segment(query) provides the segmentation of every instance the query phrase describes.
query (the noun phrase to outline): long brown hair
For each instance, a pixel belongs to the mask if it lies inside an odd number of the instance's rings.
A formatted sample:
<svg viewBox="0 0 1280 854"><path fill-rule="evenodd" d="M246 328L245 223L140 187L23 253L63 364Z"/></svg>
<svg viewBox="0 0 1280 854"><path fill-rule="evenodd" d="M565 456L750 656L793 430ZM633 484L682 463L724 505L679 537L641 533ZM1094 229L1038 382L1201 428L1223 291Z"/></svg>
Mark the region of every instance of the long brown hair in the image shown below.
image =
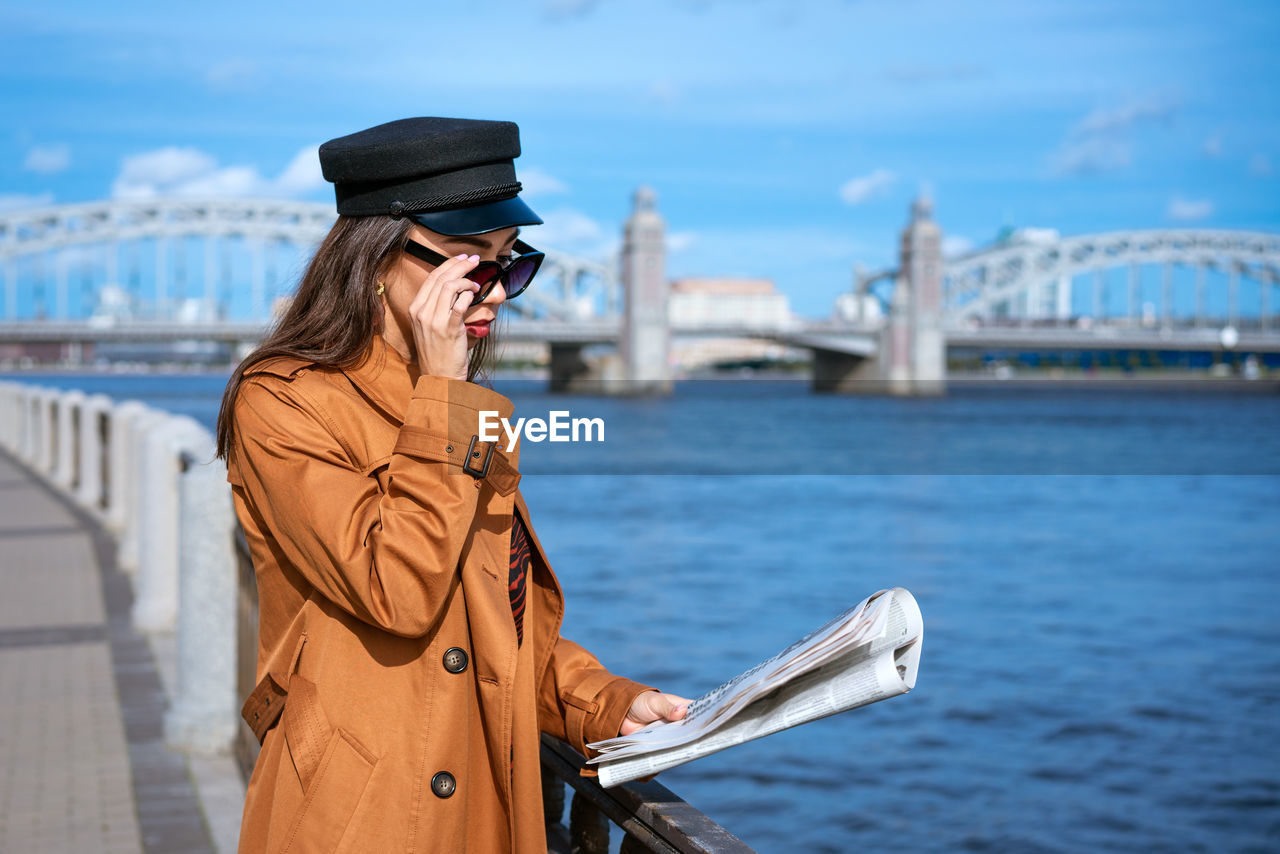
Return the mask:
<svg viewBox="0 0 1280 854"><path fill-rule="evenodd" d="M358 364L375 336L381 333L384 315L382 298L376 293L376 281L397 260L413 221L382 216L339 216L309 263L289 307L261 343L234 369L224 393L216 425L217 455L225 460L233 445L234 405L246 369L269 357L284 356L306 359L324 367L343 369ZM467 381L486 376L495 346L491 335L479 340L469 355Z"/></svg>

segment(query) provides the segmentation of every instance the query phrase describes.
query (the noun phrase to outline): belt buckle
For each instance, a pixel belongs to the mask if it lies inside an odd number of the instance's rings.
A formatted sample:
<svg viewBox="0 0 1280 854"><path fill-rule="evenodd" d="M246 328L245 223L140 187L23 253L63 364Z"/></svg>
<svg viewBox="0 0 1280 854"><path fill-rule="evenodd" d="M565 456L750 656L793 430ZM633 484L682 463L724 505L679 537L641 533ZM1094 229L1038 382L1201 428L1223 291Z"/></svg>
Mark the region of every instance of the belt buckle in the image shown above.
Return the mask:
<svg viewBox="0 0 1280 854"><path fill-rule="evenodd" d="M486 451L481 468L473 468L470 461L476 456L475 447L478 440L478 435L473 435L468 448L466 457L462 466L463 470L477 479L481 479L487 476L492 458L494 446L492 443L485 445Z"/></svg>

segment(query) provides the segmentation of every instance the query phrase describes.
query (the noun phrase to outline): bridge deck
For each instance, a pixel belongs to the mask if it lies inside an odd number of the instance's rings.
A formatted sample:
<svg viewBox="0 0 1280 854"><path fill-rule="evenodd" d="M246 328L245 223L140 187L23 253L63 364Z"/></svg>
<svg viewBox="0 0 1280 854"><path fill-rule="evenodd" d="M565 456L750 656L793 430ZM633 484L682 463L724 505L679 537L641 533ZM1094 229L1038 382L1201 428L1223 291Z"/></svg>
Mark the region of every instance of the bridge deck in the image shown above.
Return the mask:
<svg viewBox="0 0 1280 854"><path fill-rule="evenodd" d="M57 496L11 458L0 451L0 657L0 827L0 851L81 852L211 852L215 850L184 756L166 751L162 741L163 689L151 648L129 625L132 596L128 579L116 569L111 541L80 511Z"/></svg>

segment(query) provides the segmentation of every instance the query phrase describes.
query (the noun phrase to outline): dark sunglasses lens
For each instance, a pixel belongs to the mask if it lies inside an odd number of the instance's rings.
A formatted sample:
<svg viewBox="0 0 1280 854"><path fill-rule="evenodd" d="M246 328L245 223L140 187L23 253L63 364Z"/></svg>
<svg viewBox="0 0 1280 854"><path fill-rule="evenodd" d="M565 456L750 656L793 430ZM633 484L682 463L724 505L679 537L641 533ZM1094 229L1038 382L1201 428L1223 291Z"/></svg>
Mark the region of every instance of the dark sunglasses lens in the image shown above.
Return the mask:
<svg viewBox="0 0 1280 854"><path fill-rule="evenodd" d="M465 276L466 278L484 287L495 280L501 272L500 268L497 264L490 262L483 262Z"/></svg>
<svg viewBox="0 0 1280 854"><path fill-rule="evenodd" d="M536 259L531 258L515 260L507 276L507 286L508 296L513 296L524 290L531 280L538 265Z"/></svg>

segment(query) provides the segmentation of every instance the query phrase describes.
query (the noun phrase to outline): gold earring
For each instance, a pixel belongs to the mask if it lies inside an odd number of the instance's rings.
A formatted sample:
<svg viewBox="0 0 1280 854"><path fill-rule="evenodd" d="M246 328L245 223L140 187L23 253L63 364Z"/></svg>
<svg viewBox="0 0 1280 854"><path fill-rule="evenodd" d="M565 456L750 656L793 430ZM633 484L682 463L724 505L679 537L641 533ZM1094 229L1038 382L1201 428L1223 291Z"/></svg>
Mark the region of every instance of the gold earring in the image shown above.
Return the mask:
<svg viewBox="0 0 1280 854"><path fill-rule="evenodd" d="M385 290L385 283L381 280L377 280L378 287L376 293L378 295L384 294Z"/></svg>

